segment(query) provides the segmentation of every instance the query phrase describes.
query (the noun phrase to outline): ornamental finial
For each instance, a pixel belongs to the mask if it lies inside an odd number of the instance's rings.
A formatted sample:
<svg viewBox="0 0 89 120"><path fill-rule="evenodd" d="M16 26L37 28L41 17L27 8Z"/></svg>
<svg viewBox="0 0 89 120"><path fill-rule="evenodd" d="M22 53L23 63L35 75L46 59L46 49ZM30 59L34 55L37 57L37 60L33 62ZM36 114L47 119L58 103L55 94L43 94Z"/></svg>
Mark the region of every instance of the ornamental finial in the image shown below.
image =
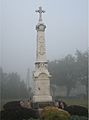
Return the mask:
<svg viewBox="0 0 89 120"><path fill-rule="evenodd" d="M43 10L42 11L42 7L40 7L38 8L40 9L35 11L39 13L39 21L42 21L42 13L46 12Z"/></svg>

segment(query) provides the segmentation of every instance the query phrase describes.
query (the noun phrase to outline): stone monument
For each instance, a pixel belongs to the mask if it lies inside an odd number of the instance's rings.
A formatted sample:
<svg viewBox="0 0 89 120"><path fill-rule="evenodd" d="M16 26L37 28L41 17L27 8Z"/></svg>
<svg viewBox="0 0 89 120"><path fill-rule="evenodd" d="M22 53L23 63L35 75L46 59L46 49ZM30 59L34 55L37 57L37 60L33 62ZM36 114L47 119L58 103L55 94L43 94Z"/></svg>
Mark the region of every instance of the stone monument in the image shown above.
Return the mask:
<svg viewBox="0 0 89 120"><path fill-rule="evenodd" d="M51 76L49 72L48 71L48 63L46 58L46 54L45 41L45 32L46 24L45 26L42 20L42 13L46 12L43 9L42 11L42 7L40 7L38 8L40 9L35 11L39 13L39 20L37 26L36 24L37 38L37 42L36 55L35 70L33 74L34 84L34 89L33 102L52 102L52 98L50 90L50 78Z"/></svg>

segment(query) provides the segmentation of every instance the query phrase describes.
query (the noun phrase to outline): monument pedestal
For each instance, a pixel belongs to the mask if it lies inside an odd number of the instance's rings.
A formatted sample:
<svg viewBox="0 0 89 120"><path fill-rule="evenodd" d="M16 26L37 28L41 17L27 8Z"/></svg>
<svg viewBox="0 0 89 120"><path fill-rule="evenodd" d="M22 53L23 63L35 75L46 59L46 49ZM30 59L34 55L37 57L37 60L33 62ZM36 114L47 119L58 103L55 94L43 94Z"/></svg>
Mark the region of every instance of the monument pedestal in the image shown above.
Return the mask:
<svg viewBox="0 0 89 120"><path fill-rule="evenodd" d="M33 96L33 102L52 102L52 96L42 95L44 96Z"/></svg>
<svg viewBox="0 0 89 120"><path fill-rule="evenodd" d="M43 109L45 107L50 106L54 106L54 102L33 102L32 104L32 108L35 109Z"/></svg>

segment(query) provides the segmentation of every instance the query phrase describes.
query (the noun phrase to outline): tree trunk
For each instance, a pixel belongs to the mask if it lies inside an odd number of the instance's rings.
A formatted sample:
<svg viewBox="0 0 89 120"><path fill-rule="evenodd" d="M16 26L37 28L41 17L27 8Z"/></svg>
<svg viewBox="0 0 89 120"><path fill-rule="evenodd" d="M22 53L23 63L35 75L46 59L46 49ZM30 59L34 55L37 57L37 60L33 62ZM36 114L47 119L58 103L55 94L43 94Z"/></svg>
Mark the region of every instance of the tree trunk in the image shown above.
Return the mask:
<svg viewBox="0 0 89 120"><path fill-rule="evenodd" d="M66 96L69 97L71 89L71 87L69 86L67 86L67 92Z"/></svg>

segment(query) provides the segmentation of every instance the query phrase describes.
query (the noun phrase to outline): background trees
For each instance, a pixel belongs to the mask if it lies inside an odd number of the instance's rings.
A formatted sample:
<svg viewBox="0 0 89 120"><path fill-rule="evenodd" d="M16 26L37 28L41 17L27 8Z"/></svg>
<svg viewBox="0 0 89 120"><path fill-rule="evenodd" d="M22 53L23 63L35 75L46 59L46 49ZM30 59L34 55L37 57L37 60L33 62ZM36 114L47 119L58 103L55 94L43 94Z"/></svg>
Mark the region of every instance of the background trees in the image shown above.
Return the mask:
<svg viewBox="0 0 89 120"><path fill-rule="evenodd" d="M75 54L75 56L71 55L68 55L61 59L62 60L57 60L49 62L49 70L52 76L51 84L54 84L58 86L58 85L65 86L66 86L67 90L67 96L69 96L71 89L76 85L78 81L82 83L84 85L86 85L86 94L88 91L88 53L87 51L83 52L80 52L78 49Z"/></svg>
<svg viewBox="0 0 89 120"><path fill-rule="evenodd" d="M71 89L75 87L78 81L82 84L86 86L86 95L88 92L88 53L87 51L83 52L80 52L78 49L73 57L73 55L68 55L63 58L59 60L50 61L48 64L50 66L48 67L50 72L52 76L51 81L51 85L54 92L56 92L56 86L65 86L67 89L67 96L71 95L70 94ZM0 95L2 99L19 99L28 98L30 93L31 89L28 90L24 82L24 80L23 82L18 74L19 73L4 73L1 67L0 70Z"/></svg>
<svg viewBox="0 0 89 120"><path fill-rule="evenodd" d="M20 76L16 73L10 73L8 74L3 72L2 68L0 68L0 81L1 85L0 83L1 87L0 85L1 91L0 89L1 93L1 98L4 99L20 99L27 98L29 94L28 92L25 84L24 81L21 81Z"/></svg>

